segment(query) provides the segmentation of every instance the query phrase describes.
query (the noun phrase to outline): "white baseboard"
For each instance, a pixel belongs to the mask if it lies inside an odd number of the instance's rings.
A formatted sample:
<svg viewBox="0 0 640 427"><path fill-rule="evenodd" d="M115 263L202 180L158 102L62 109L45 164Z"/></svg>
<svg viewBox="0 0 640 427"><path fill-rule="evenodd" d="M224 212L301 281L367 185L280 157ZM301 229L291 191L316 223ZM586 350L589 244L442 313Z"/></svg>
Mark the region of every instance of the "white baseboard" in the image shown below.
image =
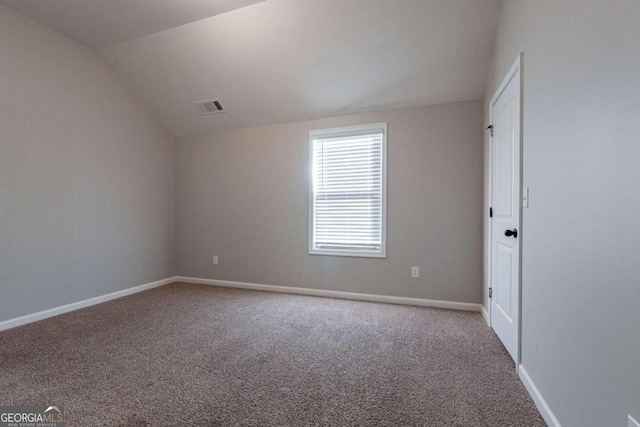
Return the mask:
<svg viewBox="0 0 640 427"><path fill-rule="evenodd" d="M520 378L533 400L536 406L547 424L551 427L561 427L561 425L553 413L526 370L523 365L520 365L518 372Z"/></svg>
<svg viewBox="0 0 640 427"><path fill-rule="evenodd" d="M185 277L178 276L174 279L179 282L245 289L264 291L294 294L342 299L395 304L419 306L481 312L481 304L467 303L437 300L367 294L328 290L259 284L220 280Z"/></svg>
<svg viewBox="0 0 640 427"><path fill-rule="evenodd" d="M630 414L628 417L628 427L640 427L640 423L634 419Z"/></svg>
<svg viewBox="0 0 640 427"><path fill-rule="evenodd" d="M485 305L481 305L481 312L483 317L488 325L490 326L490 321L489 314L487 310L484 306Z"/></svg>
<svg viewBox="0 0 640 427"><path fill-rule="evenodd" d="M0 322L0 331L2 331L66 313L129 295L168 284L176 281L176 277L172 277L130 288L104 295L81 301L50 309L27 315Z"/></svg>

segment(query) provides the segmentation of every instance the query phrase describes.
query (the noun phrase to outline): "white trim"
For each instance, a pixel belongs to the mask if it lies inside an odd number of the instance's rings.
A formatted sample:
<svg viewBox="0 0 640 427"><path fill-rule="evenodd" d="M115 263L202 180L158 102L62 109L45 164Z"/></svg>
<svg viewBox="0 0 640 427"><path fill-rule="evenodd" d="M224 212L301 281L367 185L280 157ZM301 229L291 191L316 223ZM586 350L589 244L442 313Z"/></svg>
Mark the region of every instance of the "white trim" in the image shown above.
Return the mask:
<svg viewBox="0 0 640 427"><path fill-rule="evenodd" d="M481 305L481 313L488 326L490 326L490 317L489 313L485 307L483 306L485 305Z"/></svg>
<svg viewBox="0 0 640 427"><path fill-rule="evenodd" d="M165 285L176 281L176 277L171 277L165 279L118 291L108 294L65 305L0 322L0 331L6 330L55 316L84 308L147 290Z"/></svg>
<svg viewBox="0 0 640 427"><path fill-rule="evenodd" d="M628 415L628 427L640 427L640 423L634 419L631 415Z"/></svg>
<svg viewBox="0 0 640 427"><path fill-rule="evenodd" d="M308 229L308 252L310 255L333 256L359 257L372 258L386 258L387 228L387 156L388 126L387 122L376 123L335 128L312 130L309 133L309 204ZM383 134L382 143L382 188L381 231L381 251L368 253L364 251L347 250L343 251L335 250L327 250L315 249L313 243L314 208L313 185L313 140L319 138L329 136L352 135L367 132L373 132L381 130Z"/></svg>
<svg viewBox="0 0 640 427"><path fill-rule="evenodd" d="M561 426L558 420L536 386L523 365L520 365L518 372L520 378L546 423L551 427L561 427Z"/></svg>
<svg viewBox="0 0 640 427"><path fill-rule="evenodd" d="M245 289L262 291L283 293L342 299L362 301L407 305L439 308L468 311L481 312L481 304L415 298L355 293L330 290L269 285L221 280L186 277L179 276L174 279L179 282Z"/></svg>
<svg viewBox="0 0 640 427"><path fill-rule="evenodd" d="M485 289L486 301L488 302L487 321L488 325L491 326L492 306L492 299L490 296L490 288L492 288L492 238L493 228L492 221L493 219L491 213L493 209L493 143L493 137L489 134L489 164L486 173L488 173L488 189L485 193L488 198L488 202L487 202L490 212L485 213L488 223L487 242L485 242L484 248L487 252L487 265L484 267L487 269ZM490 103L489 108L489 121L492 122L492 109ZM483 305L484 303L484 294L483 296Z"/></svg>

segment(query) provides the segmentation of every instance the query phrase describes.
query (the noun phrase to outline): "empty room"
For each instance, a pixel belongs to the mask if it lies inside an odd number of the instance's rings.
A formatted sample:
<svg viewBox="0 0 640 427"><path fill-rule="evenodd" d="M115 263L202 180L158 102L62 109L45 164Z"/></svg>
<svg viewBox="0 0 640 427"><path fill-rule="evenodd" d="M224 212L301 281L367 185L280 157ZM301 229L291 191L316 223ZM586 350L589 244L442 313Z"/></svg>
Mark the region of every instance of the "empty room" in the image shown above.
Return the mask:
<svg viewBox="0 0 640 427"><path fill-rule="evenodd" d="M0 0L0 427L187 426L275 426L640 427L640 0Z"/></svg>

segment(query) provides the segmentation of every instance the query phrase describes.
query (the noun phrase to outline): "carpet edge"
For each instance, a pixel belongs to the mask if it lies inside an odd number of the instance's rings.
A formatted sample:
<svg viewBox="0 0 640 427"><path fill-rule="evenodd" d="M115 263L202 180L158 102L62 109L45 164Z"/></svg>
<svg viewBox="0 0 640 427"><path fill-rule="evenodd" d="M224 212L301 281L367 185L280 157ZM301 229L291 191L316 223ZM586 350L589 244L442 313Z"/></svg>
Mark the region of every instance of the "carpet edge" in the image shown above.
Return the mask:
<svg viewBox="0 0 640 427"><path fill-rule="evenodd" d="M222 280L179 276L175 276L176 281L185 283L209 285L215 286L264 291L323 297L352 300L418 306L449 309L465 311L481 312L481 304L439 300L371 294L367 294L330 290L271 285Z"/></svg>
<svg viewBox="0 0 640 427"><path fill-rule="evenodd" d="M144 291L169 284L177 281L175 276L167 278L103 295L67 304L38 312L25 315L10 319L0 322L0 332L6 330L21 326L41 320L84 308Z"/></svg>

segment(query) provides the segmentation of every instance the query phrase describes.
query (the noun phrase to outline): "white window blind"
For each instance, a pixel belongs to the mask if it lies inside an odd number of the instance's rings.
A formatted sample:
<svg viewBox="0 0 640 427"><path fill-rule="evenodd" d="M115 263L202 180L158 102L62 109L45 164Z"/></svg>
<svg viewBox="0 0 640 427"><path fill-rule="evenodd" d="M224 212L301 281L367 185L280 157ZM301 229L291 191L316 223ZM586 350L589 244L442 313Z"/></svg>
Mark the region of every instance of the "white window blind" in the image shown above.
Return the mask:
<svg viewBox="0 0 640 427"><path fill-rule="evenodd" d="M336 255L385 257L386 182L386 123L378 124L310 132L312 178L310 224L310 253Z"/></svg>

